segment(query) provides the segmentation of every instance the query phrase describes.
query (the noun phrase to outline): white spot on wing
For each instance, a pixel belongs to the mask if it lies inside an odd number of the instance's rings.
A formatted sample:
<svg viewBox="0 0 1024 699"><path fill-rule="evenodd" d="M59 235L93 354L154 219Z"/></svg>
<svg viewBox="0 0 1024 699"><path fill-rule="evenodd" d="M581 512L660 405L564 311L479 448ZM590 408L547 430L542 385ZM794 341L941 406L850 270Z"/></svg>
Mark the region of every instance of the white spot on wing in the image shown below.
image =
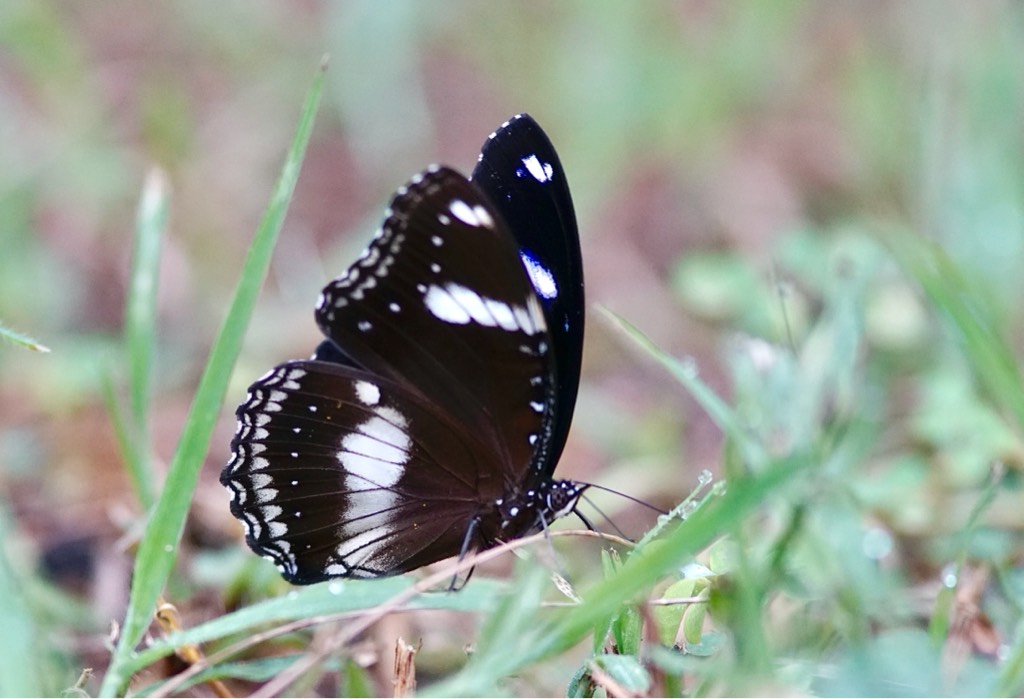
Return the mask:
<svg viewBox="0 0 1024 699"><path fill-rule="evenodd" d="M536 154L531 155L522 159L522 162L532 176L539 182L543 183L551 181L553 173L553 166L549 163L540 161Z"/></svg>
<svg viewBox="0 0 1024 699"><path fill-rule="evenodd" d="M520 251L520 256L533 286L537 293L546 299L551 299L557 297L559 291L553 275L549 269L545 267L537 260L524 251Z"/></svg>
<svg viewBox="0 0 1024 699"><path fill-rule="evenodd" d="M358 554L357 561L365 560L373 556L381 546L385 545L387 541L379 541L386 538L392 533L387 527L379 527L362 532L347 539L336 547L336 555L344 559Z"/></svg>
<svg viewBox="0 0 1024 699"><path fill-rule="evenodd" d="M279 490L272 488L263 488L255 490L256 500L259 503L267 503L272 502L277 498Z"/></svg>
<svg viewBox="0 0 1024 699"><path fill-rule="evenodd" d="M475 227L483 226L490 228L494 228L494 223L493 219L487 210L481 205L470 206L467 202L459 199L454 199L449 206L449 209L453 215L467 225Z"/></svg>
<svg viewBox="0 0 1024 699"><path fill-rule="evenodd" d="M375 411L376 415L358 426L355 431L346 435L341 442L341 448L337 453L337 458L346 471L345 484L349 490L364 490L369 486L392 488L403 476L411 445L411 440L407 431L408 424L405 417L392 408L381 406Z"/></svg>
<svg viewBox="0 0 1024 699"><path fill-rule="evenodd" d="M461 306L471 316L473 320L479 324L487 326L495 326L495 321L488 312L483 298L477 293L467 287L455 284L448 284L447 289L457 304Z"/></svg>
<svg viewBox="0 0 1024 699"><path fill-rule="evenodd" d="M489 228L494 228L494 221L489 212L482 205L476 205L473 210L481 226L482 225Z"/></svg>
<svg viewBox="0 0 1024 699"><path fill-rule="evenodd" d="M528 334L532 334L536 332L535 325L527 308L518 306L514 306L513 311L518 327Z"/></svg>
<svg viewBox="0 0 1024 699"><path fill-rule="evenodd" d="M350 568L342 562L334 563L327 567L326 572L330 575L342 577L350 574Z"/></svg>
<svg viewBox="0 0 1024 699"><path fill-rule="evenodd" d="M380 399L380 391L378 387L366 381L356 381L355 388L358 399L365 405L376 405Z"/></svg>
<svg viewBox="0 0 1024 699"><path fill-rule="evenodd" d="M515 331L520 329L514 313L512 307L505 303L491 299L484 299L484 303L488 311L498 326L507 331Z"/></svg>
<svg viewBox="0 0 1024 699"><path fill-rule="evenodd" d="M424 303L433 315L444 322L461 325L469 323L471 319L470 315L458 304L450 293L443 288L435 285L430 285L424 297Z"/></svg>
<svg viewBox="0 0 1024 699"><path fill-rule="evenodd" d="M543 317L543 311L535 297L531 295L527 300L526 306L516 306L483 296L469 288L455 283L449 283L444 286L430 285L424 295L424 303L430 312L438 319L452 324L465 325L472 321L486 327L497 327L510 332L521 331L531 335L546 327Z"/></svg>
<svg viewBox="0 0 1024 699"><path fill-rule="evenodd" d="M271 538L278 538L286 534L288 530L287 525L281 522L271 521L268 524L268 530Z"/></svg>

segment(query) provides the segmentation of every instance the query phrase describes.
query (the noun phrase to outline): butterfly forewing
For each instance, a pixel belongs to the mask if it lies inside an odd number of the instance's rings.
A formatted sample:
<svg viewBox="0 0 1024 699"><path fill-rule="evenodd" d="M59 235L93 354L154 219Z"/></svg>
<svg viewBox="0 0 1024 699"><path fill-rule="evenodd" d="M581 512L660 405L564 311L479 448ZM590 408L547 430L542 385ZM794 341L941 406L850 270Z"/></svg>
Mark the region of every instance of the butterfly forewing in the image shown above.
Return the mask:
<svg viewBox="0 0 1024 699"><path fill-rule="evenodd" d="M514 237L484 194L464 177L442 166L417 177L394 198L381 231L358 262L324 289L315 315L324 333L353 361L370 372L388 377L415 391L489 445L503 464L508 483L519 482L537 452L549 442L554 384L550 339L543 309L520 260Z"/></svg>
<svg viewBox="0 0 1024 699"><path fill-rule="evenodd" d="M331 577L369 577L403 572L460 553L468 522L479 512L481 498L499 498L504 489L499 471L489 467L494 457L417 395L392 382L361 370L319 361L292 361L280 365L252 385L237 413L239 428L232 443L233 457L221 478L232 493L232 511L245 525L249 546L274 561L291 582L308 583Z"/></svg>
<svg viewBox="0 0 1024 699"><path fill-rule="evenodd" d="M488 197L514 234L521 256L543 308L554 348L557 383L550 453L546 462L536 462L550 476L566 441L574 409L581 367L584 321L584 293L582 260L574 210L566 176L554 147L539 125L528 114L521 114L508 121L492 134L484 145L471 179Z"/></svg>

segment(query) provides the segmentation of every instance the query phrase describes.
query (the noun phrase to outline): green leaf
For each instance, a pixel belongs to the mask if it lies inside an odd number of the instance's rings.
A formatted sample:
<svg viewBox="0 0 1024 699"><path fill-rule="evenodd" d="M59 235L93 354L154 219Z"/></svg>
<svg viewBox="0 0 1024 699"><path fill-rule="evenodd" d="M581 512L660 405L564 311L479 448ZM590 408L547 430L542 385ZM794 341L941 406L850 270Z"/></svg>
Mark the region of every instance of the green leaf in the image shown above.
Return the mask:
<svg viewBox="0 0 1024 699"><path fill-rule="evenodd" d="M692 604L686 608L683 619L683 632L684 638L687 644L696 644L700 643L703 633L703 626L707 611L707 604Z"/></svg>
<svg viewBox="0 0 1024 699"><path fill-rule="evenodd" d="M697 643L692 643L688 642L685 650L687 655L702 657L709 657L714 655L720 651L725 645L727 640L726 636L722 632L714 631L709 631L702 634L700 641Z"/></svg>
<svg viewBox="0 0 1024 699"><path fill-rule="evenodd" d="M624 655L635 655L639 653L643 626L643 619L634 605L624 605L615 617L611 628L617 651Z"/></svg>
<svg viewBox="0 0 1024 699"><path fill-rule="evenodd" d="M658 625L659 637L662 643L670 646L674 644L679 629L682 622L685 611L689 605L683 604L666 604L652 607L652 614ZM696 582L694 579L685 578L674 582L662 593L662 597L667 599L688 598L693 594Z"/></svg>
<svg viewBox="0 0 1024 699"><path fill-rule="evenodd" d="M568 685L566 693L567 697L581 699L588 699L594 696L597 688L592 679L588 660L576 670Z"/></svg>
<svg viewBox="0 0 1024 699"><path fill-rule="evenodd" d="M606 673L615 682L621 687L634 694L643 695L650 689L651 683L650 674L636 658L628 655L605 654L594 658L591 662Z"/></svg>

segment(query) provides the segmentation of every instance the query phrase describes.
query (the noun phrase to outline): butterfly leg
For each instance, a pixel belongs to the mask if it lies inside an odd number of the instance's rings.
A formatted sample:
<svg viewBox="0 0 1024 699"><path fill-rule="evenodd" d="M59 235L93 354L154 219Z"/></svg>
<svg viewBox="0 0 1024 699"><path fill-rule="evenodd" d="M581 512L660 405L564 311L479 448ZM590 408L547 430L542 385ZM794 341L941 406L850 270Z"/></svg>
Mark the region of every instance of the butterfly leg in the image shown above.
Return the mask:
<svg viewBox="0 0 1024 699"><path fill-rule="evenodd" d="M464 559L471 549L472 542L479 525L479 518L478 516L471 519L467 528L460 551L458 558L460 562ZM459 585L459 577L457 573L453 576L448 588L448 592L454 592L462 588L470 579L476 567L469 570L464 580Z"/></svg>
<svg viewBox="0 0 1024 699"><path fill-rule="evenodd" d="M588 530L594 532L600 533L598 529L580 512L574 507L572 511L581 521Z"/></svg>

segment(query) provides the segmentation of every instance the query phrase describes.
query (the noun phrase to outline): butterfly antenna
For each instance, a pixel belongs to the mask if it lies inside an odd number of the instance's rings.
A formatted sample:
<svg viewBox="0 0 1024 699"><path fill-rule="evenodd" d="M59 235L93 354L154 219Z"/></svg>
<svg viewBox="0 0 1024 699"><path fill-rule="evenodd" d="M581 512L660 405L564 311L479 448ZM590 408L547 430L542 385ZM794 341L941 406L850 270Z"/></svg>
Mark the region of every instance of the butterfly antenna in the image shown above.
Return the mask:
<svg viewBox="0 0 1024 699"><path fill-rule="evenodd" d="M605 521L609 523L618 536L629 541L633 540L625 534L606 513L600 508L589 498L584 493L580 498L585 500L589 506L598 512ZM574 506L573 512L585 525L588 529L601 535L603 533L590 522Z"/></svg>
<svg viewBox="0 0 1024 699"><path fill-rule="evenodd" d="M616 495L662 515L669 513L640 499L610 488L590 483L576 482L585 489L594 488ZM585 493L581 493L580 497L587 502L588 506L597 511L600 515L623 540L632 541L601 508L596 505ZM590 530L602 534L574 505L572 511L584 524Z"/></svg>
<svg viewBox="0 0 1024 699"><path fill-rule="evenodd" d="M663 510L645 501L614 489L596 484L581 482L577 484L584 486L607 492L630 501L643 507L663 515L669 514L668 511ZM588 498L586 498L589 504L593 505L592 501ZM600 512L599 508L594 508Z"/></svg>

